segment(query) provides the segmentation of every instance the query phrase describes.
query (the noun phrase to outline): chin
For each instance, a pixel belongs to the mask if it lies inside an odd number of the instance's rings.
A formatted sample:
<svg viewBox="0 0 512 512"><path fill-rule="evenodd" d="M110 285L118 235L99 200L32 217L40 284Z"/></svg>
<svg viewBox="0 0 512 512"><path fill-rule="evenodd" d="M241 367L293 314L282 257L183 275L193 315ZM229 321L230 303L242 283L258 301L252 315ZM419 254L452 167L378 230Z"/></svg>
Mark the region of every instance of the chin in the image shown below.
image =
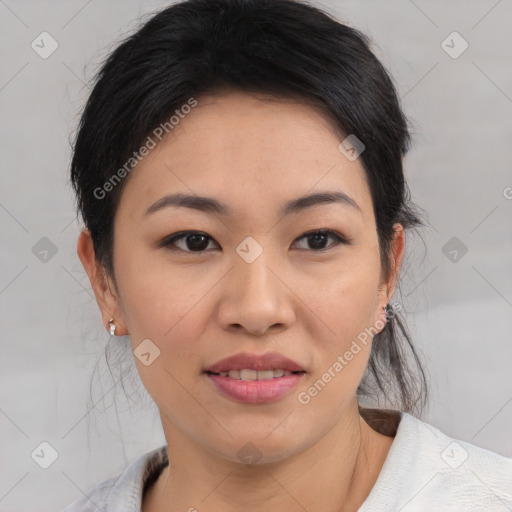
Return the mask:
<svg viewBox="0 0 512 512"><path fill-rule="evenodd" d="M272 429L259 430L256 434L253 427L250 434L240 435L236 438L224 438L224 444L220 441L215 442L211 449L218 456L223 458L228 461L250 466L279 462L287 459L302 451L300 445L288 433L284 433L280 436L273 435L269 436ZM236 432L244 432L241 429Z"/></svg>

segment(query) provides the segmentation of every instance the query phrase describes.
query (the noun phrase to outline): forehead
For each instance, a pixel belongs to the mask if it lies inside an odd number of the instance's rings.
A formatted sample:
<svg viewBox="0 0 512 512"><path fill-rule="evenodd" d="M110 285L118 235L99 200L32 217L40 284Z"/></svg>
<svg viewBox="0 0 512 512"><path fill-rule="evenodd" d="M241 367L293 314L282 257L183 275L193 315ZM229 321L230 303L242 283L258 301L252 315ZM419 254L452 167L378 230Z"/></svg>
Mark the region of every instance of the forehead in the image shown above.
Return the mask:
<svg viewBox="0 0 512 512"><path fill-rule="evenodd" d="M236 206L276 202L280 205L289 199L320 189L333 189L340 190L351 197L365 210L370 198L364 171L359 159L350 162L337 148L344 137L331 118L319 108L305 104L298 99L283 99L234 91L196 97L197 104L188 114L180 116L179 121L163 139L133 170L124 192L130 199L130 203L140 205L139 211L163 195L174 192L216 197L221 201Z"/></svg>

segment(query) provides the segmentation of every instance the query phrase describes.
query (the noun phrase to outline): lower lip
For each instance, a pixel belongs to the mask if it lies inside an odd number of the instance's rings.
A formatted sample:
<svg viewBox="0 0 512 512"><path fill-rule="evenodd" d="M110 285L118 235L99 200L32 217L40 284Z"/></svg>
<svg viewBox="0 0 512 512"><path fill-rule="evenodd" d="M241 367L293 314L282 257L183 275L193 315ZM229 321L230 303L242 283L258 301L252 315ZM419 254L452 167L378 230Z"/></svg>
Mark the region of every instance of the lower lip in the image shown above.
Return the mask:
<svg viewBox="0 0 512 512"><path fill-rule="evenodd" d="M305 374L301 373L297 374L293 373L289 375L271 379L258 381L246 381L218 375L205 373L205 375L211 380L219 391L228 396L240 402L247 403L267 403L276 401L288 394L292 389L296 387Z"/></svg>

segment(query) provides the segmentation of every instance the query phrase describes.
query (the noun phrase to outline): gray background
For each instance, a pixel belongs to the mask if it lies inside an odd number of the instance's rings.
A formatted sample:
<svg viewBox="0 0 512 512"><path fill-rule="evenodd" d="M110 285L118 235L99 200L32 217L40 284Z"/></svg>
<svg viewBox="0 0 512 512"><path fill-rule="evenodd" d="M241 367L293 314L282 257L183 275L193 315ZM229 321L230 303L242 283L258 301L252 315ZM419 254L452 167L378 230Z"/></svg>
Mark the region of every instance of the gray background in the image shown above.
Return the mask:
<svg viewBox="0 0 512 512"><path fill-rule="evenodd" d="M165 442L157 414L136 376L131 387L133 402L126 402L116 373L112 378L101 356L108 339L84 271L75 253L79 228L67 176L70 154L69 141L88 91L86 85L111 47L136 26L138 17L169 3L153 1L56 1L0 0L1 67L0 92L2 156L0 207L2 246L0 258L1 345L0 428L1 438L0 511L57 510L80 496L87 488L116 473L137 456ZM371 36L375 51L394 76L407 115L414 124L414 147L404 161L413 199L428 212L430 227L409 242L402 292L410 329L429 369L433 398L424 419L451 436L512 457L511 315L512 311L512 199L511 148L512 136L511 1L371 1L323 2L331 12ZM57 450L58 459L45 471L30 456L44 440ZM44 60L30 46L42 31L48 31L60 46ZM440 44L455 30L470 44L458 58L451 58ZM47 237L56 248L56 255L39 253L42 237ZM457 262L444 247L452 237L458 237ZM98 360L92 396L89 400L89 379ZM119 339L112 348L122 349L127 340ZM469 250L461 258L460 243Z"/></svg>

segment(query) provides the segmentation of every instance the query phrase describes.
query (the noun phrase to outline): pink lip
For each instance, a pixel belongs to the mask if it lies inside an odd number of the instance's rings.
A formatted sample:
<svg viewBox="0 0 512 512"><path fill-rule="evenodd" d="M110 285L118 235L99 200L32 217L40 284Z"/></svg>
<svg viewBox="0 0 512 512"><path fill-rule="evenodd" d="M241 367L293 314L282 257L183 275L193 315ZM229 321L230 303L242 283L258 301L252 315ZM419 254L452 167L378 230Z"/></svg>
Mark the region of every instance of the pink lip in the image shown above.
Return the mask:
<svg viewBox="0 0 512 512"><path fill-rule="evenodd" d="M218 390L224 394L240 402L249 403L267 403L275 401L285 396L295 387L296 387L306 373L297 373L272 379L257 381L248 381L240 380L213 374L207 373L207 377L211 380Z"/></svg>
<svg viewBox="0 0 512 512"><path fill-rule="evenodd" d="M271 352L259 355L242 352L218 361L204 370L204 372L217 373L225 371L233 370L250 369L259 371L273 369L279 369L288 370L293 372L298 371L306 371L298 363L276 352Z"/></svg>

